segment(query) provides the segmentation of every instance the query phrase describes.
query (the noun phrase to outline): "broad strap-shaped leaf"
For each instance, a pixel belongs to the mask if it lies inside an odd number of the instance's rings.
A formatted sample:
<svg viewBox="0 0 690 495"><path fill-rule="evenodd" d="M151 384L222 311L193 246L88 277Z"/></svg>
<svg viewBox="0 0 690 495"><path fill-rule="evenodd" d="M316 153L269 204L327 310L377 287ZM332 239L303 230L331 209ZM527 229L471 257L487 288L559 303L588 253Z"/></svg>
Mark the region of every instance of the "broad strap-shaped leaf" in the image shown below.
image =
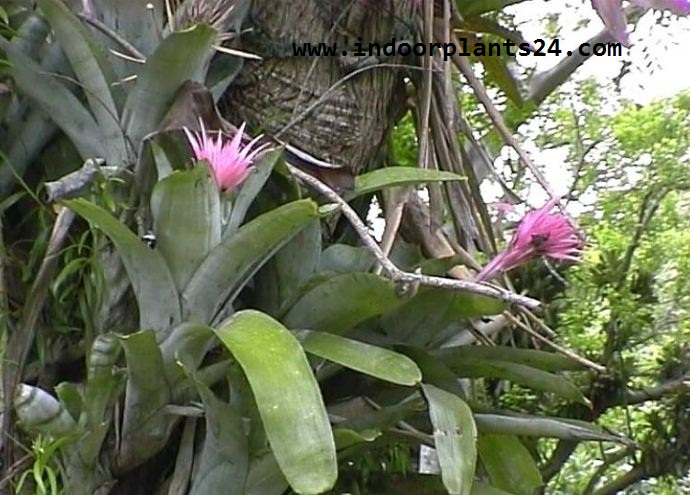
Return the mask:
<svg viewBox="0 0 690 495"><path fill-rule="evenodd" d="M63 405L70 415L75 421L79 419L84 405L81 388L76 383L68 382L60 382L55 388L55 392L61 404Z"/></svg>
<svg viewBox="0 0 690 495"><path fill-rule="evenodd" d="M396 292L394 283L387 279L371 273L351 273L334 276L314 287L303 295L288 312L282 321L290 328L316 330L338 334L344 333L369 318L386 313L403 302Z"/></svg>
<svg viewBox="0 0 690 495"><path fill-rule="evenodd" d="M582 364L568 357L556 353L532 349L524 349L506 346L459 346L444 348L433 352L434 355L443 360L454 362L461 362L467 359L497 360L516 363L551 372L566 371L576 371L585 369Z"/></svg>
<svg viewBox="0 0 690 495"><path fill-rule="evenodd" d="M327 333L304 330L299 332L302 345L307 352L349 368L389 382L401 385L413 386L420 382L422 377L420 370L414 362L406 356L393 351L369 344Z"/></svg>
<svg viewBox="0 0 690 495"><path fill-rule="evenodd" d="M138 466L160 450L165 445L169 433L170 419L164 414L164 406L170 402L170 391L165 376L162 357L154 333L149 329L120 338L126 359L128 380L127 381L120 446L116 461L119 468L125 470Z"/></svg>
<svg viewBox="0 0 690 495"><path fill-rule="evenodd" d="M84 89L84 93L102 134L106 161L113 166L123 164L127 158L127 149L120 123L119 114L110 89L114 76L105 74L110 71L104 56L91 34L71 11L59 0L39 0L38 4L53 29L56 38L66 55L79 81Z"/></svg>
<svg viewBox="0 0 690 495"><path fill-rule="evenodd" d="M256 218L244 226L233 235L225 238L211 252L199 267L183 291L182 298L188 321L207 323L211 321L216 311L227 301L231 301L253 274L281 247L318 215L315 202L309 200L299 200L270 211Z"/></svg>
<svg viewBox="0 0 690 495"><path fill-rule="evenodd" d="M589 402L575 385L564 377L525 365L504 361L469 358L457 361L446 357L443 361L460 377L475 378L482 377L504 379L539 390L553 393L563 398L589 406Z"/></svg>
<svg viewBox="0 0 690 495"><path fill-rule="evenodd" d="M465 177L449 172L430 169L423 169L412 167L400 167L387 167L363 174L356 177L354 190L349 199L390 187L413 185L434 182L439 182L465 180Z"/></svg>
<svg viewBox="0 0 690 495"><path fill-rule="evenodd" d="M123 124L127 135L137 149L143 138L155 130L164 116L175 94L183 83L188 80L203 82L211 47L216 38L216 32L209 26L201 24L184 31L175 32L163 40L155 51L147 60L137 78L135 85L128 94L123 113Z"/></svg>
<svg viewBox="0 0 690 495"><path fill-rule="evenodd" d="M219 191L206 165L200 163L194 169L187 171L176 171L157 183L153 190L151 198L151 211L153 218L153 227L157 242L157 248L165 259L179 291L183 290L196 270L212 249L219 244L221 236L221 212Z"/></svg>
<svg viewBox="0 0 690 495"><path fill-rule="evenodd" d="M514 494L499 489L481 482L475 481L472 488L471 495L514 495Z"/></svg>
<svg viewBox="0 0 690 495"><path fill-rule="evenodd" d="M43 16L38 12L33 12L28 15L26 19L22 22L17 31L15 36L12 37L12 44L16 46L19 50L34 60L38 60L42 48L44 48L47 35L50 33L50 27Z"/></svg>
<svg viewBox="0 0 690 495"><path fill-rule="evenodd" d="M183 323L173 329L165 340L159 344L164 366L166 379L173 393L173 398L177 400L176 393L179 389L186 389L187 374L196 373L213 342L214 334L212 329L205 325L189 323Z"/></svg>
<svg viewBox="0 0 690 495"><path fill-rule="evenodd" d="M81 460L88 465L97 462L98 452L110 426L110 421L106 412L122 382L121 375L116 374L114 367L121 350L120 343L114 334L103 334L97 336L93 342L87 365L87 379L84 394L84 408L80 421L80 426L86 434L80 439L79 448Z"/></svg>
<svg viewBox="0 0 690 495"><path fill-rule="evenodd" d="M319 271L326 272L344 273L361 272L368 272L374 264L376 260L371 252L365 248L361 247L352 246L345 244L332 244L325 249L321 254Z"/></svg>
<svg viewBox="0 0 690 495"><path fill-rule="evenodd" d="M251 462L247 479L244 495L282 495L288 489L289 485L280 469L274 456L270 451Z"/></svg>
<svg viewBox="0 0 690 495"><path fill-rule="evenodd" d="M160 44L162 31L166 16L165 0L153 0L146 2L139 0L118 0L114 2L110 0L90 0L93 9L103 23L117 32L119 36L133 45L147 58ZM136 63L117 57L113 57L112 62L114 66L119 66L123 69L134 67ZM117 74L120 78L131 74L131 70Z"/></svg>
<svg viewBox="0 0 690 495"><path fill-rule="evenodd" d="M247 438L243 429L242 419L235 409L227 403L220 400L215 395L206 385L196 382L197 389L203 402L206 422L206 434L203 447L191 485L189 495L208 495L212 494L243 495L248 468L249 455Z"/></svg>
<svg viewBox="0 0 690 495"><path fill-rule="evenodd" d="M536 489L543 485L541 474L529 451L518 438L513 436L483 434L479 436L478 447L479 455L483 465L490 477L492 486L515 495L533 495Z"/></svg>
<svg viewBox="0 0 690 495"><path fill-rule="evenodd" d="M419 392L415 392L396 404L383 407L379 409L375 409L365 402L360 398L355 398L350 400L360 403L346 410L341 410L342 404L337 407L330 407L329 411L345 418L347 420L338 426L349 428L357 431L374 430L385 431L400 421L405 420L413 416L424 412L427 408L427 404L421 396ZM351 413L355 410L355 414Z"/></svg>
<svg viewBox="0 0 690 495"><path fill-rule="evenodd" d="M601 427L590 423L564 418L514 414L476 413L474 419L480 432L485 433L508 435L557 438L569 440L584 441L604 441L622 443L630 443L626 438L606 433Z"/></svg>
<svg viewBox="0 0 690 495"><path fill-rule="evenodd" d="M260 312L248 310L238 312L216 331L218 337L233 355L243 369L255 398L266 434L279 466L293 490L298 493L313 494L321 493L331 488L336 480L337 468L334 439L319 388L302 348L293 335L278 322Z"/></svg>
<svg viewBox="0 0 690 495"><path fill-rule="evenodd" d="M23 384L19 384L15 391L14 404L15 411L22 426L28 430L56 437L60 437L72 434L76 431L76 422L62 403L50 394L39 387Z"/></svg>
<svg viewBox="0 0 690 495"><path fill-rule="evenodd" d="M432 354L421 348L407 345L397 345L393 348L409 356L417 365L422 373L424 383L430 384L465 399L466 394L458 378L444 362L434 357Z"/></svg>
<svg viewBox="0 0 690 495"><path fill-rule="evenodd" d="M255 276L255 284L256 298L260 304L259 309L278 318L299 294L300 290L316 271L319 264L321 252L321 223L319 219L313 220L274 255Z"/></svg>
<svg viewBox="0 0 690 495"><path fill-rule="evenodd" d="M4 197L11 192L17 177L22 177L29 166L39 155L48 141L57 133L58 129L55 123L38 107L30 107L21 122L11 125L5 141L9 143L5 151L6 155L3 159L4 163L0 168L0 197Z"/></svg>
<svg viewBox="0 0 690 495"><path fill-rule="evenodd" d="M357 431L351 429L341 428L335 428L333 431L337 449L340 450L356 445L373 442L383 434L380 430L372 429Z"/></svg>
<svg viewBox="0 0 690 495"><path fill-rule="evenodd" d="M229 219L224 231L223 236L228 236L233 234L239 227L245 219L248 210L254 200L268 179L275 165L282 155L282 149L270 151L253 166L249 176L241 185L238 190Z"/></svg>
<svg viewBox="0 0 690 495"><path fill-rule="evenodd" d="M51 76L46 74L42 67L21 52L4 38L0 36L0 48L5 51L8 60L12 66L11 73L19 90L28 97L65 132L84 159L103 156L103 138L95 120L74 94L63 85Z"/></svg>
<svg viewBox="0 0 690 495"><path fill-rule="evenodd" d="M138 302L140 317L140 328L150 328L155 330L158 342L164 340L171 328L181 321L181 314L179 296L172 276L161 254L145 245L136 235L104 209L83 199L65 201L66 205L105 233L113 242L122 260L134 290Z"/></svg>
<svg viewBox="0 0 690 495"><path fill-rule="evenodd" d="M382 325L387 334L403 342L421 347L435 341L438 337L447 335L450 331L457 330L463 319L497 314L504 310L506 306L503 302L476 294L462 293L433 288L422 287L416 295L394 310L382 317Z"/></svg>
<svg viewBox="0 0 690 495"><path fill-rule="evenodd" d="M443 482L449 493L455 495L469 495L473 484L477 451L476 446L477 432L470 408L463 400L456 396L433 386L424 384L422 387L429 406L429 414L433 428L433 434Z"/></svg>

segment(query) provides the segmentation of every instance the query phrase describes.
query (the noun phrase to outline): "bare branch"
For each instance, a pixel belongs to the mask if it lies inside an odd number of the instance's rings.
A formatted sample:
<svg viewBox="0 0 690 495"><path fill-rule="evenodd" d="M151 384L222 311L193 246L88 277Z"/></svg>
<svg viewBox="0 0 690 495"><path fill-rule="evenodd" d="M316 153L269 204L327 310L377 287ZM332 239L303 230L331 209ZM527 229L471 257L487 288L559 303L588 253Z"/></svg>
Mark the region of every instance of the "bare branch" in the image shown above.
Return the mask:
<svg viewBox="0 0 690 495"><path fill-rule="evenodd" d="M606 372L606 368L585 358L580 356L566 348L562 347L535 331L506 311L503 314L509 321L527 333L534 338L563 355L581 364L586 367L598 372L602 373ZM530 313L529 313L533 319L538 319Z"/></svg>
<svg viewBox="0 0 690 495"><path fill-rule="evenodd" d="M530 80L528 93L526 99L529 102L538 105L558 87L566 81L589 57L583 56L577 50L572 52L572 55L565 58L555 66L549 69L534 75ZM595 43L606 43L614 41L608 30L604 30L587 41L593 46Z"/></svg>
<svg viewBox="0 0 690 495"><path fill-rule="evenodd" d="M520 159L523 163L531 172L537 181L552 199L558 197L553 189L541 172L532 161L512 134L505 123L500 113L493 104L486 90L479 79L475 75L468 61L462 57L455 55L453 61L474 91L477 97L484 107L492 122L506 144L510 145L517 153ZM457 37L454 37L454 41L459 44Z"/></svg>
<svg viewBox="0 0 690 495"><path fill-rule="evenodd" d="M690 389L690 375L685 375L680 378L662 383L654 387L646 388L640 390L630 391L625 395L625 405L634 405L654 400L659 400L665 396L673 394L684 389Z"/></svg>
<svg viewBox="0 0 690 495"><path fill-rule="evenodd" d="M593 492L593 495L612 495L622 493L624 489L638 482L648 478L650 476L643 466L637 466L632 469L623 475Z"/></svg>
<svg viewBox="0 0 690 495"><path fill-rule="evenodd" d="M366 225L348 203L329 187L314 177L288 164L289 171L301 181L320 193L339 206L343 214L347 218L365 246L375 257L385 273L391 280L402 285L437 287L450 290L474 293L532 309L542 306L539 301L489 284L472 282L465 280L453 280L445 278L425 275L418 273L410 273L400 269L388 259L374 239L370 236Z"/></svg>
<svg viewBox="0 0 690 495"><path fill-rule="evenodd" d="M47 192L49 202L53 202L74 197L79 196L85 193L97 179L101 170L101 165L105 162L101 159L87 159L84 163L82 167L75 171L66 175L55 181L45 183L45 187Z"/></svg>

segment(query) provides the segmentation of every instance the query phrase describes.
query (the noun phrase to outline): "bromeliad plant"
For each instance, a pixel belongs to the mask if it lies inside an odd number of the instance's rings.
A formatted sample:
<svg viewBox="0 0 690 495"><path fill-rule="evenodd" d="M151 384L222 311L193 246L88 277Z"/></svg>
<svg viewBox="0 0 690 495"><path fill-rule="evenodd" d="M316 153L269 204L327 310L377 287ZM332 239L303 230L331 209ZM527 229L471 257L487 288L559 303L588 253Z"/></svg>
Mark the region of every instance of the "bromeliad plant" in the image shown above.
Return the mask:
<svg viewBox="0 0 690 495"><path fill-rule="evenodd" d="M38 0L44 18L33 17L20 27L42 46L50 28L56 41L44 47L56 58L37 63L33 47L0 37L0 45L9 59L13 81L32 104L15 108L27 124L16 131L20 138L8 148L7 157L20 177L49 138L59 131L83 160L104 156L111 174L126 181L138 203L103 206L103 196L64 199L52 239L65 239L74 212L111 241L124 268L135 299L108 297L88 303L96 334L84 339L86 367L77 383L64 382L55 387L56 397L37 385L17 384L15 396L5 395L25 430L57 439L65 493L166 493L267 495L287 492L313 494L346 489L350 465L368 452L394 445L417 449L422 444L436 451L443 488L452 494L497 493L531 494L542 484L538 468L519 436L540 436L584 440L621 441L589 424L496 411L468 383L468 379L505 379L586 407L588 400L559 372L582 370L581 363L555 353L499 347L448 346L449 339L469 328L470 320L502 313L507 304L489 296L425 286L409 291L378 273L371 249L330 242L321 221L338 209L302 197L276 150L269 152L256 139L242 146L244 126L229 140L205 128L183 131L188 143L161 129L179 90L189 80L206 82L214 96L227 85L237 67L208 78L209 54L218 34L206 24L180 31L170 30L159 44L139 34L145 63L136 69L136 82L123 87L124 66L110 62L99 41L64 4L56 0ZM358 176L351 198L394 186L463 179L454 173L393 167ZM443 276L458 259L427 260L413 252L404 263L423 276ZM45 75L49 64L72 71L84 91L78 96L59 79ZM550 224L544 234L569 256L576 247L566 231ZM134 324L108 327L104 315L118 305L138 316ZM34 330L34 306L19 320L28 325L11 334L9 350ZM135 219L149 220L156 245L149 245L131 227ZM22 352L5 366L5 377L22 377ZM101 268L115 293L117 277L103 255ZM9 190L13 175L3 167L0 184ZM141 14L141 2L117 2ZM179 147L191 146L196 164ZM518 261L502 262L500 270L512 268ZM93 252L105 252L103 244L93 242ZM26 300L40 300L40 286ZM392 258L401 257L402 242ZM88 185L77 193L88 195Z"/></svg>

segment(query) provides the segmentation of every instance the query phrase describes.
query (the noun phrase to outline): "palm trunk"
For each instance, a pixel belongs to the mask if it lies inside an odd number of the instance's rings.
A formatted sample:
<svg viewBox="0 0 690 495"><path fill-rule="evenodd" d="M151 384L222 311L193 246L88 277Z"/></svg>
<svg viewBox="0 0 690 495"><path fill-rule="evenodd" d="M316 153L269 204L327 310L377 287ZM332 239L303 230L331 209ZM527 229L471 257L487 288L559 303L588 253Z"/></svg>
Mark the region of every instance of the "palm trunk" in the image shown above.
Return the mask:
<svg viewBox="0 0 690 495"><path fill-rule="evenodd" d="M241 49L260 55L264 60L247 64L224 97L223 113L231 120L246 121L254 128L275 135L323 160L344 165L356 175L374 157L382 145L404 102L403 71L399 68L389 66L402 62L399 57L352 57L353 45L361 37L364 48L372 41L382 45L393 38L410 40L413 29L411 22L414 0L301 0L295 1L255 0L248 21L251 32L243 37ZM299 46L303 43L338 43L338 56L309 57L293 55L293 42ZM350 50L350 55L342 57L343 50Z"/></svg>

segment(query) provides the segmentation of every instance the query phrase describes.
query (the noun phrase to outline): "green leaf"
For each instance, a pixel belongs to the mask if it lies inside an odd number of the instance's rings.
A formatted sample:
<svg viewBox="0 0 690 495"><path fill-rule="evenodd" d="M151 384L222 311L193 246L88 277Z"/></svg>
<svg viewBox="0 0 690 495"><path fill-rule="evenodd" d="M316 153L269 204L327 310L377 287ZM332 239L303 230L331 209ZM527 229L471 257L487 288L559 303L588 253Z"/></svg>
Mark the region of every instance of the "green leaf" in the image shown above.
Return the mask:
<svg viewBox="0 0 690 495"><path fill-rule="evenodd" d="M402 166L404 167L387 167L360 175L355 178L355 185L353 193L349 196L348 200L385 188L398 186L413 185L432 182L437 182L461 180L465 180L465 177L449 172L430 169L424 169Z"/></svg>
<svg viewBox="0 0 690 495"><path fill-rule="evenodd" d="M208 387L196 381L197 389L204 404L204 408L206 424L206 434L203 447L198 463L189 493L191 495L208 495L212 494L239 495L245 494L243 488L247 477L249 456L247 438L243 429L242 419L234 408L228 404L218 399Z"/></svg>
<svg viewBox="0 0 690 495"><path fill-rule="evenodd" d="M171 274L162 256L156 251L149 248L123 224L102 208L83 199L65 201L66 205L94 225L105 232L115 245L122 260L131 282L138 302L140 318L140 328L151 328L155 330L158 341L164 340L171 328L181 321L181 313L178 294Z"/></svg>
<svg viewBox="0 0 690 495"><path fill-rule="evenodd" d="M99 19L106 25L115 30L122 39L126 40L138 49L145 57L149 57L152 52L161 44L161 31L166 19L165 0L153 0L149 2L143 2L139 0L118 0L114 2L103 0L95 0L94 4ZM136 67L136 64L114 56L111 62L115 65L119 65L124 69ZM131 74L131 70L118 75L122 77Z"/></svg>
<svg viewBox="0 0 690 495"><path fill-rule="evenodd" d="M333 276L305 293L288 312L282 321L290 328L317 330L337 334L344 333L363 321L391 310L399 305L403 300L396 295L394 283L387 279L377 275L368 273L353 273Z"/></svg>
<svg viewBox="0 0 690 495"><path fill-rule="evenodd" d="M212 249L219 244L221 236L221 212L219 191L205 164L199 164L191 171L176 171L157 183L152 191L151 202L151 211L153 218L153 227L157 242L157 248L165 259L179 291L185 287L196 270Z"/></svg>
<svg viewBox="0 0 690 495"><path fill-rule="evenodd" d="M473 484L477 452L476 447L477 433L471 410L463 400L456 396L433 386L424 384L422 388L429 405L429 414L433 428L433 434L443 482L449 493L455 495L469 495Z"/></svg>
<svg viewBox="0 0 690 495"><path fill-rule="evenodd" d="M145 330L120 338L127 362L127 381L120 446L117 458L117 466L124 470L138 466L164 447L167 441L171 422L164 412L164 406L170 402L170 391L165 377L163 361L154 333L150 330Z"/></svg>
<svg viewBox="0 0 690 495"><path fill-rule="evenodd" d="M80 457L86 463L96 463L101 446L110 425L110 419L107 411L122 383L121 375L116 374L114 367L122 349L117 338L111 334L101 334L94 339L88 359L86 384L84 394L84 407L82 416L79 423L85 433L79 444Z"/></svg>
<svg viewBox="0 0 690 495"><path fill-rule="evenodd" d="M60 0L39 0L38 5L53 29L56 38L68 59L79 81L84 89L84 93L94 116L103 135L104 157L109 164L115 165L123 164L127 159L127 149L120 123L119 114L109 87L114 76L106 77L108 66L104 55L97 46L91 34L71 11Z"/></svg>
<svg viewBox="0 0 690 495"><path fill-rule="evenodd" d="M279 323L263 313L248 310L236 313L229 321L216 331L217 336L233 355L243 369L255 398L267 437L278 464L293 490L299 493L318 494L330 489L335 482L337 474L337 464L334 441L328 418L318 386L301 346L292 334Z"/></svg>
<svg viewBox="0 0 690 495"><path fill-rule="evenodd" d="M419 346L427 346L440 335L444 335L457 328L464 319L495 314L502 312L506 306L503 302L476 294L461 293L435 288L421 288L415 296L393 311L382 318L382 326L388 335L406 343Z"/></svg>
<svg viewBox="0 0 690 495"><path fill-rule="evenodd" d="M489 297L477 294L452 292L453 296L450 310L453 318L473 318L481 316L487 316L499 314L507 308L507 304L494 298Z"/></svg>
<svg viewBox="0 0 690 495"><path fill-rule="evenodd" d="M491 479L491 484L497 488L515 495L533 495L543 484L540 472L528 449L515 436L481 434L479 438L478 449L480 458Z"/></svg>
<svg viewBox="0 0 690 495"><path fill-rule="evenodd" d="M586 369L582 364L566 356L552 352L530 349L524 349L506 346L474 346L460 346L444 348L433 352L435 356L445 361L462 362L467 359L496 360L516 363L551 372L564 371L576 371Z"/></svg>
<svg viewBox="0 0 690 495"><path fill-rule="evenodd" d="M334 244L329 246L322 252L320 262L319 271L326 272L344 273L361 272L368 272L376 261L373 255L367 248L351 246L344 244Z"/></svg>
<svg viewBox="0 0 690 495"><path fill-rule="evenodd" d="M174 399L177 399L177 391L187 389L184 383L187 377L181 363L186 367L187 374L196 373L211 345L214 335L212 329L205 325L189 323L184 323L174 328L166 339L160 343L160 348L167 382L173 392Z"/></svg>
<svg viewBox="0 0 690 495"><path fill-rule="evenodd" d="M408 356L418 365L422 373L423 380L425 383L433 385L448 392L456 395L464 399L466 398L465 393L457 377L445 363L435 357L430 353L420 348L407 345L397 345L393 348Z"/></svg>
<svg viewBox="0 0 690 495"><path fill-rule="evenodd" d="M599 426L584 422L574 422L565 418L547 417L528 415L518 415L479 413L474 415L479 432L508 435L557 438L569 440L584 441L607 441L621 443L627 443L626 438L605 433Z"/></svg>
<svg viewBox="0 0 690 495"><path fill-rule="evenodd" d="M472 358L468 358L461 361L457 361L450 359L442 359L458 376L472 378L496 378L508 380L534 389L553 393L565 399L580 403L589 407L590 403L573 383L563 377L521 364L502 361L494 361Z"/></svg>
<svg viewBox="0 0 690 495"><path fill-rule="evenodd" d="M351 429L341 428L335 428L333 431L337 449L341 450L351 446L363 443L370 443L381 437L382 433L380 430L372 429L357 431Z"/></svg>
<svg viewBox="0 0 690 495"><path fill-rule="evenodd" d="M152 157L156 167L157 179L161 181L169 176L173 172L174 168L170 159L163 145L161 144L155 138L148 141L150 148Z"/></svg>
<svg viewBox="0 0 690 495"><path fill-rule="evenodd" d="M220 307L227 301L231 301L248 280L273 254L311 221L317 218L317 208L312 200L300 200L282 206L260 216L245 225L232 236L223 238L220 244L207 256L184 289L182 298L189 320L204 323L209 322Z"/></svg>
<svg viewBox="0 0 690 495"><path fill-rule="evenodd" d="M228 223L225 228L224 237L233 234L243 221L249 208L264 185L282 154L282 149L277 149L265 155L259 162L254 165L250 174L240 187L233 203L233 206Z"/></svg>
<svg viewBox="0 0 690 495"><path fill-rule="evenodd" d="M207 25L199 24L189 29L173 33L163 40L154 53L150 56L138 75L136 83L129 93L123 113L123 123L127 135L137 149L144 137L155 130L164 116L175 94L183 83L188 80L203 82L208 59L212 45L216 38L216 31Z"/></svg>
<svg viewBox="0 0 690 495"><path fill-rule="evenodd" d="M76 421L80 416L83 406L83 399L81 395L81 390L77 384L69 382L62 382L55 387L55 391L60 401L73 419Z"/></svg>
<svg viewBox="0 0 690 495"><path fill-rule="evenodd" d="M514 494L498 489L480 482L475 481L472 488L471 495L514 495Z"/></svg>
<svg viewBox="0 0 690 495"><path fill-rule="evenodd" d="M416 364L408 357L390 350L331 334L305 330L299 333L303 347L308 352L320 357L380 379L401 385L413 386L421 381L422 375Z"/></svg>
<svg viewBox="0 0 690 495"><path fill-rule="evenodd" d="M17 417L23 427L27 430L57 437L69 435L75 431L76 423L68 411L61 402L47 392L40 388L20 383L15 391L14 406Z"/></svg>
<svg viewBox="0 0 690 495"><path fill-rule="evenodd" d="M254 460L250 465L245 490L243 495L281 495L285 493L289 485L279 467L273 454L269 452L259 458Z"/></svg>
<svg viewBox="0 0 690 495"><path fill-rule="evenodd" d="M256 299L260 302L260 309L277 317L285 311L285 307L294 302L304 284L316 271L320 260L321 248L321 221L317 219L312 221L275 254L261 270L255 278Z"/></svg>
<svg viewBox="0 0 690 495"><path fill-rule="evenodd" d="M370 429L384 431L388 429L400 421L405 420L426 410L426 403L419 393L417 391L398 403L362 414L359 412L360 408L357 409L358 414L347 417L346 421L339 426L361 431L370 430ZM363 399L356 399L360 401Z"/></svg>
<svg viewBox="0 0 690 495"><path fill-rule="evenodd" d="M4 38L0 36L0 46L5 52L8 60L12 66L11 73L19 90L36 103L40 109L54 121L70 139L84 159L101 156L103 152L103 138L95 120L74 94L50 76L45 74L44 69L22 53Z"/></svg>

